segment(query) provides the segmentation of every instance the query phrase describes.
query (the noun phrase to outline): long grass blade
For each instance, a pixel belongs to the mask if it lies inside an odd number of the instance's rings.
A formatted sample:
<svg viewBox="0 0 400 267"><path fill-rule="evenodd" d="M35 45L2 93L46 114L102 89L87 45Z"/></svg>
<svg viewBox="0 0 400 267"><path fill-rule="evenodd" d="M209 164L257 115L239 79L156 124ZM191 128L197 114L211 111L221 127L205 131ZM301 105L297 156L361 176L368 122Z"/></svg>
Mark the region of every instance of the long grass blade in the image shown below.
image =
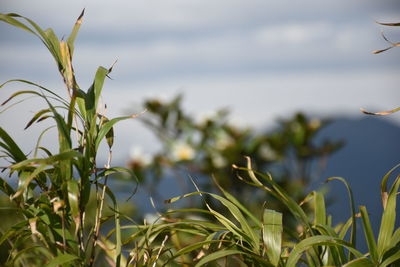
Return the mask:
<svg viewBox="0 0 400 267"><path fill-rule="evenodd" d="M205 265L205 264L231 255L243 254L244 252L238 250L234 250L230 249L232 250L220 250L206 256L201 259L195 266L195 267L199 267Z"/></svg>
<svg viewBox="0 0 400 267"><path fill-rule="evenodd" d="M350 245L351 243L354 248L356 245L356 212L354 199L352 191L350 186L347 182L346 180L341 177L331 177L326 180L326 182L332 181L333 180L337 180L343 183L345 186L347 190L349 198L351 211L351 218L352 222L351 224L350 241ZM349 258L350 260L354 259L354 255L350 253L352 251L349 251Z"/></svg>
<svg viewBox="0 0 400 267"><path fill-rule="evenodd" d="M73 55L74 49L74 43L79 30L82 23L83 18L85 10L86 9L83 9L76 22L69 37L68 36L67 43L69 48L69 52L72 58Z"/></svg>
<svg viewBox="0 0 400 267"><path fill-rule="evenodd" d="M282 214L273 210L265 209L263 216L262 233L262 237L266 252L269 260L274 266L278 266L280 259L281 252L282 246L282 234L283 230L282 221Z"/></svg>
<svg viewBox="0 0 400 267"><path fill-rule="evenodd" d="M71 263L71 262L76 260L79 259L77 256L70 254L62 254L52 259L49 263L44 266L47 267L53 267L62 266L67 263Z"/></svg>
<svg viewBox="0 0 400 267"><path fill-rule="evenodd" d="M378 252L375 239L372 228L371 224L367 210L365 206L361 206L359 207L363 224L364 233L368 248L371 259L375 264L377 264L379 259L378 256Z"/></svg>
<svg viewBox="0 0 400 267"><path fill-rule="evenodd" d="M365 258L359 258L354 260L353 260L349 262L348 263L343 265L343 267L374 267L378 265L373 264L369 259Z"/></svg>
<svg viewBox="0 0 400 267"><path fill-rule="evenodd" d="M318 235L307 238L303 240L294 247L289 256L285 267L295 267L300 258L304 252L316 246L338 246L343 247L347 249L354 255L359 258L363 257L363 254L354 248L353 245L341 239L323 235Z"/></svg>
<svg viewBox="0 0 400 267"><path fill-rule="evenodd" d="M378 254L381 260L386 251L390 249L391 240L393 233L395 225L396 217L396 200L399 189L400 183L400 176L398 176L394 182L392 186L388 195L386 207L383 212L378 238L377 247L378 245Z"/></svg>
<svg viewBox="0 0 400 267"><path fill-rule="evenodd" d="M14 141L2 127L0 127L0 137L4 142L7 147L5 147L11 156L14 161L14 162L18 162L26 160L26 156L25 155L19 147Z"/></svg>
<svg viewBox="0 0 400 267"><path fill-rule="evenodd" d="M400 167L400 164L399 164L395 166L390 170L384 176L381 180L381 194L382 204L384 209L386 208L388 196L387 187L388 180L392 173Z"/></svg>

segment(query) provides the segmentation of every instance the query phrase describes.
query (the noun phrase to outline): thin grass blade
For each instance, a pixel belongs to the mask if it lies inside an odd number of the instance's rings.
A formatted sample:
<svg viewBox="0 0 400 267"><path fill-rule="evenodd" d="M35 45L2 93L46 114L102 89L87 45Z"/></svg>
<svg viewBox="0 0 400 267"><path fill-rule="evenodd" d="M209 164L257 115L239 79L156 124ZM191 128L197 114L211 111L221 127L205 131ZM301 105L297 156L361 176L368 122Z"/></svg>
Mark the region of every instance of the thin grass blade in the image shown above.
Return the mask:
<svg viewBox="0 0 400 267"><path fill-rule="evenodd" d="M365 238L366 239L369 252L372 261L376 264L377 264L379 259L378 256L378 252L376 244L376 241L373 232L371 224L367 210L365 206L360 206L359 208L360 210L363 226Z"/></svg>
<svg viewBox="0 0 400 267"><path fill-rule="evenodd" d="M378 245L378 253L380 260L386 251L390 249L391 240L394 230L396 218L396 206L397 196L400 184L400 176L398 176L394 182L392 186L388 195L386 207L383 212L378 238L377 247Z"/></svg>
<svg viewBox="0 0 400 267"><path fill-rule="evenodd" d="M343 183L345 186L347 190L349 198L351 211L351 218L352 222L351 224L350 241L350 245L351 243L354 248L356 244L356 213L355 204L354 200L353 193L350 186L349 185L346 180L341 177L331 177L326 180L326 182L332 181L333 180L337 180ZM354 255L352 255L349 250L349 260L350 260L354 259Z"/></svg>
<svg viewBox="0 0 400 267"><path fill-rule="evenodd" d="M262 237L266 252L269 260L274 266L278 266L280 259L281 252L282 246L282 234L283 230L282 221L282 214L273 210L265 209L263 216L262 233Z"/></svg>
<svg viewBox="0 0 400 267"><path fill-rule="evenodd" d="M220 250L206 256L201 259L195 266L195 267L199 267L205 265L205 264L231 255L239 254L243 254L244 252L238 250L234 250L230 249L232 250Z"/></svg>

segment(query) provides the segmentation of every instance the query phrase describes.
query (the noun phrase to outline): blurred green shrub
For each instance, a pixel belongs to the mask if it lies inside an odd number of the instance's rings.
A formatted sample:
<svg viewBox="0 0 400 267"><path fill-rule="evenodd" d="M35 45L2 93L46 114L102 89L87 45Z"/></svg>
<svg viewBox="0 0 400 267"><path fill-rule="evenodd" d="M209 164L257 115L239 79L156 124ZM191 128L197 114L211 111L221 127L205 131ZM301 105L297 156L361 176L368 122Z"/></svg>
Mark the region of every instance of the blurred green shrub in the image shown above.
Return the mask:
<svg viewBox="0 0 400 267"><path fill-rule="evenodd" d="M219 110L213 115L198 121L182 109L182 96L178 95L169 102L163 102L157 99L149 99L143 104L147 112L139 118L158 138L162 146L162 150L150 159L139 156L133 157L129 163L130 168L136 173L142 182L158 180L167 175L179 177L181 183L189 174L196 177L204 190L214 190L215 186L210 177L214 177L219 184L238 198L242 202L252 203L257 211L260 203L267 201L268 207L282 211L286 209L275 200L262 192L254 193L253 188L237 180L232 170L232 164L244 165L246 155L251 158L256 169L265 172L270 172L279 185L289 192L291 196L299 202L305 198L305 190L312 179L318 176L326 163L327 158L341 147L344 142L327 140L317 143L315 139L319 131L328 124L328 120L312 119L301 113L297 113L291 118L280 120L277 128L269 132L262 132L234 125L229 120L229 112L225 109Z"/></svg>

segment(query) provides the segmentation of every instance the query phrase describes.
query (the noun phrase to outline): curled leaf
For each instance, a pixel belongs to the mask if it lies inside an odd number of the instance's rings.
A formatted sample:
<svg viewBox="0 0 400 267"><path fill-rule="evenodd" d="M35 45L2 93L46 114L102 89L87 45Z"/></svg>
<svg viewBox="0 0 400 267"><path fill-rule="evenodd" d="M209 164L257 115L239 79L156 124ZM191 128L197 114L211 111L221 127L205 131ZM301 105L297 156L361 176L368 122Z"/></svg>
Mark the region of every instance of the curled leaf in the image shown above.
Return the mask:
<svg viewBox="0 0 400 267"><path fill-rule="evenodd" d="M362 108L359 108L361 109L359 110L365 114L370 115L388 115L394 113L398 111L400 111L400 107L387 111L379 112L373 113L375 112L369 112Z"/></svg>

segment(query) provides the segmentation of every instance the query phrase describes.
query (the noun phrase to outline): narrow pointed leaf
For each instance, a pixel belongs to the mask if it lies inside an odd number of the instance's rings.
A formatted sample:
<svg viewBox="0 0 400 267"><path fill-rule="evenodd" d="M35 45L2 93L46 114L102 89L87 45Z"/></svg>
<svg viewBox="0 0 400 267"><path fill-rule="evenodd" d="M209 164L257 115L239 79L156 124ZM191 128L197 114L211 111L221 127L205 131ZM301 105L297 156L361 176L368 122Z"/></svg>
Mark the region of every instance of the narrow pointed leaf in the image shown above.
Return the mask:
<svg viewBox="0 0 400 267"><path fill-rule="evenodd" d="M31 126L35 121L42 121L43 119L42 115L47 113L51 112L50 109L43 109L39 111L35 113L35 114L32 119L28 122L24 129L25 130ZM49 117L44 117L47 118Z"/></svg>
<svg viewBox="0 0 400 267"><path fill-rule="evenodd" d="M359 258L354 260L353 260L342 266L345 267L374 267L378 265L373 264L369 259L365 258Z"/></svg>
<svg viewBox="0 0 400 267"><path fill-rule="evenodd" d="M336 246L343 247L347 249L354 255L357 257L363 257L363 254L355 249L351 244L346 242L341 239L323 235L318 235L307 238L303 240L294 247L289 256L286 263L286 267L295 267L298 261L304 252L316 246Z"/></svg>
<svg viewBox="0 0 400 267"><path fill-rule="evenodd" d="M12 157L15 162L19 162L25 160L26 158L25 154L22 151L19 147L14 141L3 128L0 127L0 137L4 142L7 146L7 150Z"/></svg>
<svg viewBox="0 0 400 267"><path fill-rule="evenodd" d="M353 194L351 188L347 182L346 180L341 177L332 177L325 180L328 182L333 180L337 180L342 182L345 186L347 190L350 202L351 214L352 223L351 226L350 238L350 242L355 248L356 242L356 215L355 204ZM354 259L353 255L349 253L349 260Z"/></svg>
<svg viewBox="0 0 400 267"><path fill-rule="evenodd" d="M199 267L204 265L207 263L214 261L218 259L232 255L239 254L243 254L244 252L237 250L220 250L216 252L215 252L204 257L195 265L195 267Z"/></svg>
<svg viewBox="0 0 400 267"><path fill-rule="evenodd" d="M360 211L364 230L365 238L367 242L369 253L371 258L374 263L378 263L378 253L375 239L372 228L367 210L365 206L361 206L359 207Z"/></svg>
<svg viewBox="0 0 400 267"><path fill-rule="evenodd" d="M103 67L99 67L96 72L94 81L92 85L89 89L86 95L85 103L86 107L85 107L91 118L90 119L95 115L98 105L98 103L101 93L103 87L104 81L109 71Z"/></svg>
<svg viewBox="0 0 400 267"><path fill-rule="evenodd" d="M282 214L273 210L265 209L263 214L262 237L263 241L269 261L275 266L278 266L280 258L282 245L282 234L283 230L282 221Z"/></svg>
<svg viewBox="0 0 400 267"><path fill-rule="evenodd" d="M378 244L377 242L378 250L378 254L381 259L385 251L391 248L390 247L391 240L393 233L395 225L396 217L396 200L400 184L400 176L398 176L394 182L388 195L387 204L383 212L378 238Z"/></svg>
<svg viewBox="0 0 400 267"><path fill-rule="evenodd" d="M130 116L127 116L119 117L112 119L104 124L99 131L99 132L96 139L95 146L96 150L97 150L100 144L104 137L106 137L108 133L108 144L111 145L113 144L113 135L111 135L110 131L112 131L113 126L118 122L124 120L133 118L137 116L138 115L134 115Z"/></svg>
<svg viewBox="0 0 400 267"><path fill-rule="evenodd" d="M79 201L80 197L79 196L79 191L80 193L78 182L75 180L71 180L67 182L68 192L68 200L71 211L71 214L74 220L75 224L75 230L76 232L79 228L81 223L80 221L81 215L80 217Z"/></svg>
<svg viewBox="0 0 400 267"><path fill-rule="evenodd" d="M377 113L371 112L369 112L364 109L361 109L362 112L369 115L388 115L394 113L398 111L400 111L400 107L390 110L381 112L375 112ZM388 47L388 48L381 50L375 51L372 53L378 54L376 53L380 53L387 50L391 48L392 47Z"/></svg>
<svg viewBox="0 0 400 267"><path fill-rule="evenodd" d="M84 15L85 9L83 9L74 26L70 35L67 40L67 42L70 52L71 57L73 56L74 48L74 43L79 30L82 23L82 20Z"/></svg>
<svg viewBox="0 0 400 267"><path fill-rule="evenodd" d="M76 256L71 254L62 254L52 259L47 265L46 263L45 267L53 267L62 266L67 263L69 263L78 259L80 259Z"/></svg>
<svg viewBox="0 0 400 267"><path fill-rule="evenodd" d="M385 209L386 207L388 195L387 188L387 183L389 178L394 171L400 167L400 164L399 164L395 166L385 174L381 181L381 195L383 208Z"/></svg>
<svg viewBox="0 0 400 267"><path fill-rule="evenodd" d="M386 26L400 26L400 23L387 23L377 22L378 24Z"/></svg>
<svg viewBox="0 0 400 267"><path fill-rule="evenodd" d="M73 150L69 150L58 154L51 156L47 158L42 158L28 159L17 163L11 166L10 167L10 168L15 169L20 169L29 165L38 164L42 164L51 165L58 161L61 161L74 158L75 157L79 157L83 155L77 151Z"/></svg>
<svg viewBox="0 0 400 267"><path fill-rule="evenodd" d="M387 258L382 262L380 266L388 266L393 263L399 260L400 260L400 250L397 251L392 255ZM399 266L397 265L392 265L395 266ZM397 263L398 265L398 262Z"/></svg>

